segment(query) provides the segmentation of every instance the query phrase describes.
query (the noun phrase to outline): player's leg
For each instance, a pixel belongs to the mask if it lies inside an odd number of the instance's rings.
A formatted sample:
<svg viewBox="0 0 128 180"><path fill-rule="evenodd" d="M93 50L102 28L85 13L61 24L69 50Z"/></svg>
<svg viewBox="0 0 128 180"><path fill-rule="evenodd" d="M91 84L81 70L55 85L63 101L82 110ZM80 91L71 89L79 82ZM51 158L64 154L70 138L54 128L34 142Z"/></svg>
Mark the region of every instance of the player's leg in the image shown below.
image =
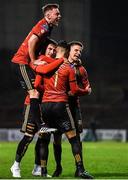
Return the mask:
<svg viewBox="0 0 128 180"><path fill-rule="evenodd" d="M37 123L38 128L41 129L41 133L42 133L52 132L56 130L55 129L51 129L47 127L45 123L39 118L41 117L40 110L40 102L39 98L40 94L34 87L34 83L36 74L35 73L29 66L30 65L20 64L12 63L12 65L16 75L17 76L22 87L25 91L27 91L30 97L30 104L31 118L33 122Z"/></svg>
<svg viewBox="0 0 128 180"><path fill-rule="evenodd" d="M40 142L40 157L41 171L41 176L44 177L48 177L49 176L47 172L47 164L48 158L49 150L48 146L50 141L50 136L52 135L48 134L44 133L46 134L43 134Z"/></svg>
<svg viewBox="0 0 128 180"><path fill-rule="evenodd" d="M60 128L62 131L63 133L64 131L68 139L70 144L71 144L72 152L75 160L76 166L76 168L79 173L78 172L78 177L86 179L85 178L91 179L93 177L87 173L89 172L86 172L84 167L83 160L81 156L81 149L79 141L77 136L76 135L75 127L73 118L71 114L71 112L69 108L69 105L64 103L60 103L60 106L59 104L58 102L59 110L58 112L61 113L61 118L60 118L58 123L59 123ZM58 117L60 116L58 113ZM57 114L57 111L56 112Z"/></svg>
<svg viewBox="0 0 128 180"><path fill-rule="evenodd" d="M24 127L24 131L25 133L22 139L19 143L17 147L15 158L15 160L11 168L12 176L15 177L21 177L20 170L20 163L22 159L25 154L25 152L26 152L29 145L33 139L34 136L37 131L37 126L31 122L31 116L30 107L29 105L25 105L24 112L24 126L23 125L22 130L23 132L23 127Z"/></svg>
<svg viewBox="0 0 128 180"><path fill-rule="evenodd" d="M61 141L62 137L62 133L58 132L55 132L54 135L54 140L53 144L54 156L56 163L56 168L52 176L53 177L59 177L62 172L61 158L62 150Z"/></svg>
<svg viewBox="0 0 128 180"><path fill-rule="evenodd" d="M75 160L77 175L77 177L79 177L83 179L93 179L93 177L85 170L82 157L81 156L81 149L80 144L76 135L75 131L73 130L74 131L69 131L65 133L68 139L70 144L71 144L72 152Z"/></svg>
<svg viewBox="0 0 128 180"><path fill-rule="evenodd" d="M41 139L39 136L36 142L35 149L35 160L34 167L32 171L32 175L37 176L41 176L41 171L40 158L40 145L41 141L40 143Z"/></svg>
<svg viewBox="0 0 128 180"><path fill-rule="evenodd" d="M69 100L69 105L71 112L72 115L74 120L76 132L76 135L78 139L79 145L80 143L81 153L80 152L81 159L83 159L82 154L82 142L80 138L80 132L81 134L83 130L82 119L82 114L81 112L79 98L77 97L73 98L75 97L70 97ZM78 176L77 168L75 172L75 177L79 177Z"/></svg>
<svg viewBox="0 0 128 180"><path fill-rule="evenodd" d="M37 115L39 112L39 93L34 87L34 83L36 74L35 73L29 66L30 65L21 64L17 64L13 63L13 68L23 89L27 92L28 92L30 99L30 109L32 117L31 118L34 123L35 120L39 124L40 119L39 118ZM34 108L35 106L35 110Z"/></svg>
<svg viewBox="0 0 128 180"><path fill-rule="evenodd" d="M54 103L50 102L45 102L47 103L43 103L42 102L41 107L43 118L44 120L45 118L45 123L48 124L49 127L53 128L57 128L54 120L54 115L52 111L53 109ZM46 134L43 134L44 137L43 138L42 144L41 147L41 164L42 174L40 174L44 177L46 177L47 171L47 158L48 154L45 153L48 152L48 144L49 144L48 140L46 136L44 136Z"/></svg>
<svg viewBox="0 0 128 180"><path fill-rule="evenodd" d="M46 141L46 138L47 134L45 135L46 134L42 134L42 136L39 136L36 143L35 148L35 162L34 167L32 173L34 176L41 176L41 165L40 158L41 160L40 155L40 150L41 152L44 147L45 149L45 146L43 146L41 145L44 138L44 141ZM46 151L48 152L45 154L46 161L47 163L48 159L49 150L47 147L45 150ZM50 137L47 137L48 139L47 140L51 141L50 140ZM51 176L47 174L47 177L51 177ZM50 136L50 135L51 134L47 135ZM43 151L44 152L44 149Z"/></svg>
<svg viewBox="0 0 128 180"><path fill-rule="evenodd" d="M28 146L32 140L34 138L25 135L18 145L17 149L16 154L15 160L11 168L11 170L13 177L21 177L20 172L20 163L22 159L22 158L24 155L28 147Z"/></svg>
<svg viewBox="0 0 128 180"><path fill-rule="evenodd" d="M41 121L40 106L39 108L40 104L39 97L40 93L34 88L34 83L36 74L35 73L28 65L19 65L19 69L21 77L20 81L23 88L26 89L29 94L30 98L30 108L31 116L31 120L33 123L37 123L38 128L40 129L41 128L40 123L41 125Z"/></svg>

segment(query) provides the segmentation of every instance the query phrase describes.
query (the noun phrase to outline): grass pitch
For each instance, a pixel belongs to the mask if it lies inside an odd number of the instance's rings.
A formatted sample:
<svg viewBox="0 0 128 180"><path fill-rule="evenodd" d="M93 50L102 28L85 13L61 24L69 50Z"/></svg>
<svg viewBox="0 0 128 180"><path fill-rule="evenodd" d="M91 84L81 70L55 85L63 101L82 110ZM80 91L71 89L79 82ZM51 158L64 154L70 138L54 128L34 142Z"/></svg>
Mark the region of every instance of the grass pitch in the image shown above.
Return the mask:
<svg viewBox="0 0 128 180"><path fill-rule="evenodd" d="M97 143L89 142L84 142L83 145L83 153L84 163L88 172L93 175L95 179L128 179L128 143L112 142L95 142ZM0 145L0 179L10 179L12 178L10 170L10 168L13 163L18 142L1 142ZM63 145L62 162L63 170L62 174L59 178L65 179L68 178L72 179L74 178L75 166L74 160L71 152L71 148L68 142L63 142L62 147ZM21 163L21 174L23 179L43 179L40 177L35 177L31 175L31 172L33 168L34 160L34 143L30 144L28 149ZM53 155L52 142L49 147L49 155L48 168L48 172L51 176L55 168L55 163Z"/></svg>

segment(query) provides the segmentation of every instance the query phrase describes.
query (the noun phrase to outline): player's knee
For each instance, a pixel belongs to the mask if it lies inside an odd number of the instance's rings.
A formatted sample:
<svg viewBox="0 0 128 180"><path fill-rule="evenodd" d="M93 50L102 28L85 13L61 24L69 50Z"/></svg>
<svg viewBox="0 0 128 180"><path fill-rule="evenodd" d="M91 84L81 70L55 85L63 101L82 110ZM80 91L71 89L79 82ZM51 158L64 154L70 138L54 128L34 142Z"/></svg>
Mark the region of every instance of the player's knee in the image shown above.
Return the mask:
<svg viewBox="0 0 128 180"><path fill-rule="evenodd" d="M76 131L75 130L71 130L65 133L65 135L66 135L68 139L70 139L76 136Z"/></svg>
<svg viewBox="0 0 128 180"><path fill-rule="evenodd" d="M28 92L30 96L30 98L39 98L39 92L35 89L31 89L33 90L29 90Z"/></svg>
<svg viewBox="0 0 128 180"><path fill-rule="evenodd" d="M45 144L49 144L50 143L50 139L51 135L46 133L45 133L40 137L41 139L42 144L45 143Z"/></svg>
<svg viewBox="0 0 128 180"><path fill-rule="evenodd" d="M34 136L37 131L36 125L31 123L28 123L26 127L26 130L25 135L26 135L30 137L34 137Z"/></svg>
<svg viewBox="0 0 128 180"><path fill-rule="evenodd" d="M58 134L59 135L54 135L54 144L57 145L61 144L62 135Z"/></svg>

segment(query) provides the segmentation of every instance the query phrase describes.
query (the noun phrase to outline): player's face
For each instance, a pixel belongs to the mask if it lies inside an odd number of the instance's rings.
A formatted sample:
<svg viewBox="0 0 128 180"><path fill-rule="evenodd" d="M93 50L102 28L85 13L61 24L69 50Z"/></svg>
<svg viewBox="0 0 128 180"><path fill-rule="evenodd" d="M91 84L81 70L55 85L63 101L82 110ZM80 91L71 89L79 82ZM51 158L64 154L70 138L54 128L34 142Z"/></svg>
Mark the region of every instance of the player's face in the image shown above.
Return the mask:
<svg viewBox="0 0 128 180"><path fill-rule="evenodd" d="M50 20L53 25L58 26L58 24L61 18L60 12L58 8L54 9L52 9L49 13Z"/></svg>
<svg viewBox="0 0 128 180"><path fill-rule="evenodd" d="M81 56L82 51L82 47L78 45L75 45L71 46L71 48L69 54L69 58L73 61L77 61Z"/></svg>
<svg viewBox="0 0 128 180"><path fill-rule="evenodd" d="M53 59L56 55L56 46L53 44L49 44L46 49L45 54L47 57L52 57Z"/></svg>

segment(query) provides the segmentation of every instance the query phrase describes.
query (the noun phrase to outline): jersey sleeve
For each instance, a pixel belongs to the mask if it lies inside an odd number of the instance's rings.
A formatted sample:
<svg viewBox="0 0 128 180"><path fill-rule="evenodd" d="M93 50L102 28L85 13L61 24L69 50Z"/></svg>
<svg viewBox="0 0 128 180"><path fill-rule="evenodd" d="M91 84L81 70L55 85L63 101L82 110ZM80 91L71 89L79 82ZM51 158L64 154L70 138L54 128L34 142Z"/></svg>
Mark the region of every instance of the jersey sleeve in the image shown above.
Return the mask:
<svg viewBox="0 0 128 180"><path fill-rule="evenodd" d="M50 63L54 61L55 61L55 59L50 57L48 57L44 55L41 55L37 58L48 63Z"/></svg>
<svg viewBox="0 0 128 180"><path fill-rule="evenodd" d="M34 86L38 91L43 92L44 91L43 82L42 84L43 80L43 77L39 74L37 74L35 79Z"/></svg>
<svg viewBox="0 0 128 180"><path fill-rule="evenodd" d="M52 63L40 65L36 65L35 67L35 65L31 65L31 67L35 72L43 74L47 74L51 72L60 66L63 62L64 61L63 58L60 58L60 59L52 61Z"/></svg>
<svg viewBox="0 0 128 180"><path fill-rule="evenodd" d="M82 65L80 68L80 75L82 84L84 89L86 89L87 86L90 86L90 81L89 83L88 75L86 70Z"/></svg>
<svg viewBox="0 0 128 180"><path fill-rule="evenodd" d="M87 90L83 88L80 88L77 84L77 82L75 76L75 72L73 68L71 68L69 72L69 83L70 89L72 94L79 96L81 96L87 94Z"/></svg>
<svg viewBox="0 0 128 180"><path fill-rule="evenodd" d="M42 22L42 23L39 22L35 27L34 26L32 30L33 34L34 34L38 36L39 38L43 36L49 31L49 27L47 23L45 22L46 23Z"/></svg>

